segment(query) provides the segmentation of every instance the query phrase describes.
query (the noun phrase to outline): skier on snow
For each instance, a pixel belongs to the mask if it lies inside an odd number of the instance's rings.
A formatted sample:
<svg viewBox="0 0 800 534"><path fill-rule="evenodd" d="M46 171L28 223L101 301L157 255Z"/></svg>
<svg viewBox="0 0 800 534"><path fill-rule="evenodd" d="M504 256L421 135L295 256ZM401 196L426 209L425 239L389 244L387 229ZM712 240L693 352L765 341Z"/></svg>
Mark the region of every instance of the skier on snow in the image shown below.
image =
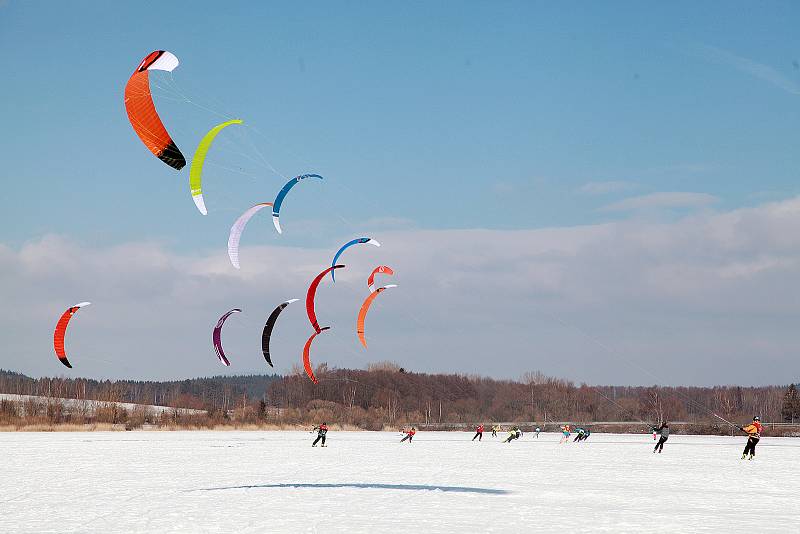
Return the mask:
<svg viewBox="0 0 800 534"><path fill-rule="evenodd" d="M669 436L669 427L667 421L663 421L659 427L652 427L654 434L660 433L660 438L653 450L653 453L659 452L659 454L662 452L664 443L666 442Z"/></svg>
<svg viewBox="0 0 800 534"><path fill-rule="evenodd" d="M416 429L412 426L413 427L409 430L403 430L402 432L406 434L404 438L401 441L401 443L407 440L410 444L416 432Z"/></svg>
<svg viewBox="0 0 800 534"><path fill-rule="evenodd" d="M323 422L322 424L313 428L312 431L317 430L318 433L316 438L312 444L314 448L321 439L321 447L326 447L325 440L326 442L326 436L328 429L327 423Z"/></svg>
<svg viewBox="0 0 800 534"><path fill-rule="evenodd" d="M753 422L745 427L740 427L741 430L748 434L748 440L741 459L745 459L748 453L750 454L749 460L753 460L755 455L755 448L760 439L763 427L758 416L754 416Z"/></svg>
<svg viewBox="0 0 800 534"><path fill-rule="evenodd" d="M520 429L516 426L515 426L510 429L508 438L503 442L505 443L509 443L515 439L519 439L522 435L522 433Z"/></svg>

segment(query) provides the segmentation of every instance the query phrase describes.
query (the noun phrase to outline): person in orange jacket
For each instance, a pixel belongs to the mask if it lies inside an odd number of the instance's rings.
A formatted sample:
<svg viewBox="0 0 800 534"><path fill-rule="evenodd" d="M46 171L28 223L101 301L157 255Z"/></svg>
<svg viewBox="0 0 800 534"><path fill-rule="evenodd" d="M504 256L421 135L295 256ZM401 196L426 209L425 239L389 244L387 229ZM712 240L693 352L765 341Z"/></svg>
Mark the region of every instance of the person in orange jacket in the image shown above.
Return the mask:
<svg viewBox="0 0 800 534"><path fill-rule="evenodd" d="M477 426L475 435L472 439L472 441L477 438L478 438L480 442L482 440L482 436L484 429L484 423L483 425L482 423Z"/></svg>
<svg viewBox="0 0 800 534"><path fill-rule="evenodd" d="M410 444L416 432L416 429L412 426L413 427L409 430L404 430L402 431L406 434L405 436L401 441L401 443L407 440Z"/></svg>
<svg viewBox="0 0 800 534"><path fill-rule="evenodd" d="M745 427L740 427L740 429L748 434L748 440L741 459L745 459L749 452L749 460L753 460L755 455L755 448L760 439L763 427L758 416L754 416L753 422Z"/></svg>

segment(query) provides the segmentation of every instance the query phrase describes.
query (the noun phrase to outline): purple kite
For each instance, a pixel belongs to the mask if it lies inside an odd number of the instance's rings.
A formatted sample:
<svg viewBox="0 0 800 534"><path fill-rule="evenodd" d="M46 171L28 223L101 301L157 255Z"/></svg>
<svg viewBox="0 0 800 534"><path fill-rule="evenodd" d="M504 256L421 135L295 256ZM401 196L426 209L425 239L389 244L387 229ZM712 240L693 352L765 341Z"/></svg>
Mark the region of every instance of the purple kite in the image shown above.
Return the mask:
<svg viewBox="0 0 800 534"><path fill-rule="evenodd" d="M227 366L230 366L230 362L225 355L221 342L221 329L228 317L234 313L243 311L241 309L235 308L225 313L218 321L213 331L212 340L215 352L222 363Z"/></svg>

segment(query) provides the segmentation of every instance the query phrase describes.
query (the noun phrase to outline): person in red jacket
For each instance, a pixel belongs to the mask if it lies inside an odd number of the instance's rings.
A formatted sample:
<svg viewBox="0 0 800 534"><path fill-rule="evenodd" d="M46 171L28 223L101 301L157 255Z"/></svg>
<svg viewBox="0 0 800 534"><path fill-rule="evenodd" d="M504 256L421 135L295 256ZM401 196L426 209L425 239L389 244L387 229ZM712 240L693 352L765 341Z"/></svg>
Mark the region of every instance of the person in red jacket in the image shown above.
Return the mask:
<svg viewBox="0 0 800 534"><path fill-rule="evenodd" d="M472 441L477 438L478 438L480 442L482 440L482 436L484 429L484 423L483 425L482 423L477 426L475 435L472 439Z"/></svg>
<svg viewBox="0 0 800 534"><path fill-rule="evenodd" d="M758 416L755 416L752 423L744 427L739 428L748 435L748 440L741 459L745 459L748 453L750 454L749 460L753 460L755 455L755 448L760 439L763 427Z"/></svg>
<svg viewBox="0 0 800 534"><path fill-rule="evenodd" d="M410 444L412 440L414 435L415 435L416 431L414 427L413 427L409 430L404 430L402 431L406 434L405 436L401 441L401 443L407 440L408 440Z"/></svg>
<svg viewBox="0 0 800 534"><path fill-rule="evenodd" d="M327 424L324 422L318 426L313 428L312 431L317 429L318 434L311 447L315 447L321 439L321 447L326 447L325 443L326 439L326 434L328 430Z"/></svg>

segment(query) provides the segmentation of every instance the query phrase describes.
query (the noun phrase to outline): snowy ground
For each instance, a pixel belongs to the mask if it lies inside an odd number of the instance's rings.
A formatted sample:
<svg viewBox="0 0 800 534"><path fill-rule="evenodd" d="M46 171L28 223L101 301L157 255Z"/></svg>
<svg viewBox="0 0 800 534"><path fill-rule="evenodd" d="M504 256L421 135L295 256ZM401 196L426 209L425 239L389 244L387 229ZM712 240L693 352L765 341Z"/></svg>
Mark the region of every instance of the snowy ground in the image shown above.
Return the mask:
<svg viewBox="0 0 800 534"><path fill-rule="evenodd" d="M470 442L471 434L422 432L411 445L399 444L399 433L329 432L328 448L310 448L312 434L299 432L97 432L93 433L0 433L0 532L414 532L530 532L534 530L572 532L797 532L800 527L800 439L766 437L759 445L756 461L740 461L745 438L671 436L662 455L652 455L652 436L593 434L586 443L559 446L557 434L542 434L537 441L531 433L508 445L486 435L482 443Z"/></svg>

